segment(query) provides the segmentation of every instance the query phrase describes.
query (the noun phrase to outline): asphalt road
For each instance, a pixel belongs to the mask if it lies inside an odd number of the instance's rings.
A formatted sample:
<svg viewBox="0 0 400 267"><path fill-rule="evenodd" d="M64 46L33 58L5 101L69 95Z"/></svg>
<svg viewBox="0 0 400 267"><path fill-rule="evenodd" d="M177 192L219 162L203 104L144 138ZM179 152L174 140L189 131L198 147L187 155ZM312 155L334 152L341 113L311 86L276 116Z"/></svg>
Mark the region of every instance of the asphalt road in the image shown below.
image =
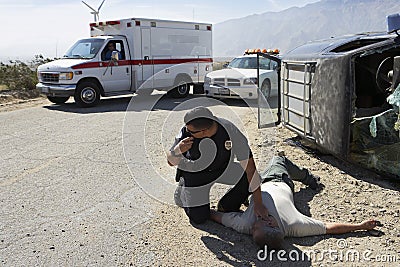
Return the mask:
<svg viewBox="0 0 400 267"><path fill-rule="evenodd" d="M9 266L38 266L86 265L109 266L128 262L135 252L135 242L131 242L138 237L137 227L152 218L152 206L156 202L140 189L134 181L125 161L122 145L122 131L125 114L130 98L105 99L99 107L84 109L77 108L72 102L62 106L54 105L50 103L42 106L0 113L0 167L0 207L1 212L0 229L0 265Z"/></svg>
<svg viewBox="0 0 400 267"><path fill-rule="evenodd" d="M182 122L168 116L173 108L179 108L177 114L181 114L190 106L182 106L183 100L163 99L156 103L159 97L152 97L144 101L129 104L131 97L104 99L98 107L85 109L79 108L71 101L64 105L55 105L48 102L42 105L0 113L0 217L0 265L7 266L86 266L90 265L103 266L126 265L133 261L142 264L150 263L152 259L140 242L142 230L146 227L146 223L153 218L155 209L164 203L171 203L173 186L167 183L168 189L156 177L170 177L173 185L174 169L161 167L167 165L161 149L166 149L173 139L164 132L164 137L157 138L165 124L173 124L178 127ZM191 97L191 105L201 104L198 99ZM237 102L237 112L242 108ZM149 118L149 110L154 110Z"/></svg>

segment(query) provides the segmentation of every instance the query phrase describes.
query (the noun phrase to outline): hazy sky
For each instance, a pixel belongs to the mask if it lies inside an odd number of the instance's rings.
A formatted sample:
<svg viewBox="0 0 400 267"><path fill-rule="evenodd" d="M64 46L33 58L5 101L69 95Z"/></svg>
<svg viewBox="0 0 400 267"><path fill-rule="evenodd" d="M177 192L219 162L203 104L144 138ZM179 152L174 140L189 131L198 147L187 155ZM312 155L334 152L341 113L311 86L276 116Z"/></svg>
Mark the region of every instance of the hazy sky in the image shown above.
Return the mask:
<svg viewBox="0 0 400 267"><path fill-rule="evenodd" d="M0 42L0 60L5 61L9 59L31 59L36 54L41 54L47 57L61 56L76 40L89 36L89 23L94 21L93 16L88 8L80 0L0 0L0 22L2 26L2 42ZM137 17L150 18L217 23L230 19L243 17L254 14L258 14L270 11L279 11L294 6L302 6L319 0L235 0L209 0L195 1L175 0L106 0L100 11L100 21ZM88 4L97 9L102 0L85 0Z"/></svg>

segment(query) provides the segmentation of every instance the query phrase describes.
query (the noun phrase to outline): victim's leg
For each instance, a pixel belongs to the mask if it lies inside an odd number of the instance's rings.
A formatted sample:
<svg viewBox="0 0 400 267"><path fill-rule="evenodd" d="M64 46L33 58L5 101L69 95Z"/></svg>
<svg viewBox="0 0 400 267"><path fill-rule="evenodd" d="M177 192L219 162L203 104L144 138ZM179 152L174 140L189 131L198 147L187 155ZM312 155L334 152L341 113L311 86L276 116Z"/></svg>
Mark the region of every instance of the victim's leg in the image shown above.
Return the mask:
<svg viewBox="0 0 400 267"><path fill-rule="evenodd" d="M311 174L306 168L300 167L295 164L284 156L274 156L271 160L269 166L261 175L263 182L272 181L278 182L282 181L286 183L290 186L293 191L294 185L292 181L293 180L302 182L304 184L309 185L311 189L316 189L321 186L319 182L319 177Z"/></svg>
<svg viewBox="0 0 400 267"><path fill-rule="evenodd" d="M308 169L301 167L298 166L291 161L285 157L282 157L284 160L285 165L287 169L288 174L292 180L299 181L306 185L308 185L311 189L315 190L322 187L324 186L320 183L320 177L312 174L311 173Z"/></svg>

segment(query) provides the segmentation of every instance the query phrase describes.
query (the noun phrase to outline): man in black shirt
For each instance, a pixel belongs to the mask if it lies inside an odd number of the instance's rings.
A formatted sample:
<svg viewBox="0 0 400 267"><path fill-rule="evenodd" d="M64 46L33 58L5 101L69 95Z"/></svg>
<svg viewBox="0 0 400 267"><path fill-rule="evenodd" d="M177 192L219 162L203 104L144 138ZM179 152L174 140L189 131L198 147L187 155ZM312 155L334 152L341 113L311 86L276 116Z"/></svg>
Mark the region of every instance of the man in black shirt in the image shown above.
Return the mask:
<svg viewBox="0 0 400 267"><path fill-rule="evenodd" d="M266 219L268 215L268 211L262 202L260 187L260 180L248 142L246 138L237 127L227 120L214 116L210 110L204 107L196 107L185 114L184 119L185 125L176 137L175 141L167 155L168 163L172 166L177 166L177 181L182 181L182 192L180 196L185 212L193 223L202 223L209 219L210 214L209 193L212 185L216 182L235 185L221 199L218 204L218 210L225 212L238 211L242 203L244 203L252 191L254 202L254 211L257 216ZM234 162L235 157L239 163Z"/></svg>

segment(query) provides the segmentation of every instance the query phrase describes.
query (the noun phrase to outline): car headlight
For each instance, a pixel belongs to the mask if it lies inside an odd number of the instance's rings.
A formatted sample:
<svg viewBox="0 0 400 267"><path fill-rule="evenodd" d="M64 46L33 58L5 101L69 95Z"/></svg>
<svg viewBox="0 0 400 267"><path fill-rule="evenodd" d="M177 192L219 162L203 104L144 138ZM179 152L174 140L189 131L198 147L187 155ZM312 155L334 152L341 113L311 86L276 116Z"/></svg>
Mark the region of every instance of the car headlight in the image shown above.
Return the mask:
<svg viewBox="0 0 400 267"><path fill-rule="evenodd" d="M257 82L257 78L247 78L243 80L243 84L247 84L247 85L251 84L255 84L256 86Z"/></svg>
<svg viewBox="0 0 400 267"><path fill-rule="evenodd" d="M205 77L204 82L206 84L211 84L212 80L210 77Z"/></svg>
<svg viewBox="0 0 400 267"><path fill-rule="evenodd" d="M59 80L71 80L73 77L73 72L63 72L59 74Z"/></svg>

